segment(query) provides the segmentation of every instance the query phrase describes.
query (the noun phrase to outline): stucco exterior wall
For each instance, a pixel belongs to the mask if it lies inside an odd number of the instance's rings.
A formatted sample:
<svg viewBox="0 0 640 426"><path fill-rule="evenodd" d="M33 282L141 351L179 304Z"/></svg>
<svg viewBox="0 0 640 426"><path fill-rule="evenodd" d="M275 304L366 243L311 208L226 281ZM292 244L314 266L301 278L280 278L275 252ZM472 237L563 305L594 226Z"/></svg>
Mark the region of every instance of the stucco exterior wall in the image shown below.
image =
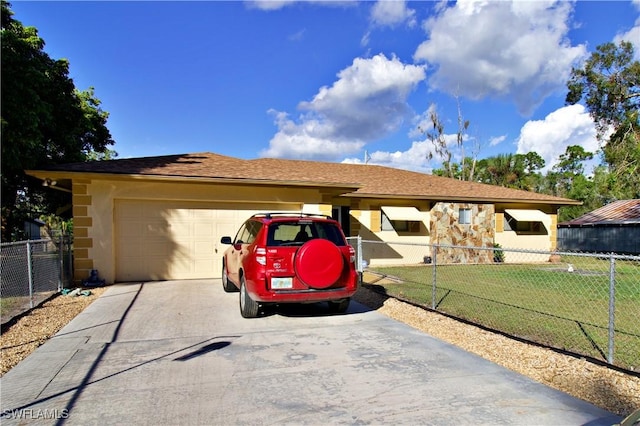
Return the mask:
<svg viewBox="0 0 640 426"><path fill-rule="evenodd" d="M417 208L423 219L418 223L418 227L409 231L381 230L382 216L381 206L395 205L389 200L360 201L359 210L351 213L358 223L358 235L366 241L363 245L363 259L371 266L382 266L424 263L424 258L429 255L427 246L430 242L428 223L430 219L429 203L425 202L413 202L413 206ZM402 206L408 206L405 201Z"/></svg>
<svg viewBox="0 0 640 426"><path fill-rule="evenodd" d="M116 275L115 257L116 257L114 212L116 200L136 200L226 203L228 208L236 207L240 209L247 204L297 203L301 206L305 203L311 204L310 209L331 215L331 206L323 203L324 196L318 189L304 188L263 187L235 185L218 185L195 183L171 183L159 181L104 180L75 179L72 186L74 210L74 275L76 282L86 279L92 269L98 269L101 278L113 283Z"/></svg>
<svg viewBox="0 0 640 426"><path fill-rule="evenodd" d="M542 222L546 231L544 235L530 235L509 230L504 230L504 212L496 215L497 228L501 229L501 232L496 232L495 241L502 247L508 249L519 249L537 251L553 251L556 247L556 238L557 232L556 228L557 220L557 215L553 215L547 214L547 219ZM505 251L504 256L505 263L545 262L549 260L549 254L524 253Z"/></svg>

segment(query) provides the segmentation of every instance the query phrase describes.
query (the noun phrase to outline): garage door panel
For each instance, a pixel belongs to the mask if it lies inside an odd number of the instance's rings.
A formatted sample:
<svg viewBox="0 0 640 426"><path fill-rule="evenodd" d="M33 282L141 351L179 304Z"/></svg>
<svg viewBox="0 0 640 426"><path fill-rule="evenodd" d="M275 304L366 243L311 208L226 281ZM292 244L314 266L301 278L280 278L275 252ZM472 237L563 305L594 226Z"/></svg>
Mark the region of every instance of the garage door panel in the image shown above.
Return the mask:
<svg viewBox="0 0 640 426"><path fill-rule="evenodd" d="M195 236L213 236L215 231L214 223L213 222L214 218L208 218L206 222L197 222L193 224L194 232ZM197 220L203 220L202 218Z"/></svg>
<svg viewBox="0 0 640 426"><path fill-rule="evenodd" d="M121 223L120 231L119 233L123 235L142 237L144 235L145 229L140 223L132 221L127 221L126 222L127 218L121 218L122 222Z"/></svg>
<svg viewBox="0 0 640 426"><path fill-rule="evenodd" d="M228 246L219 243L222 236L234 237L239 227L247 218L256 213L268 211L301 211L301 205L273 203L266 204L160 201L116 200L115 206L116 274L116 281L179 279L211 278L220 276L221 256Z"/></svg>

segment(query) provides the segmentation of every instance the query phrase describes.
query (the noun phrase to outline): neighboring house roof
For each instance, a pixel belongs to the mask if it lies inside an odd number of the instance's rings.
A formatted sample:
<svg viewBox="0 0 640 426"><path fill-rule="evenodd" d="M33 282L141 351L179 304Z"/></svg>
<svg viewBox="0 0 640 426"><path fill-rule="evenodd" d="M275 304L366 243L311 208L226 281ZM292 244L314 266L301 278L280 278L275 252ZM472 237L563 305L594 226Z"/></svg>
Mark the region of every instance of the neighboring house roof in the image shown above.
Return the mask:
<svg viewBox="0 0 640 426"><path fill-rule="evenodd" d="M614 225L627 225L640 224L640 199L633 199L631 200L622 200L616 201L572 220L563 222L558 225L560 227L576 227L591 226Z"/></svg>
<svg viewBox="0 0 640 426"><path fill-rule="evenodd" d="M209 153L195 153L178 155L124 159L57 165L41 171L28 171L29 174L43 178L46 171L59 172L58 176L66 176L70 173L122 175L178 179L235 180L250 181L255 183L330 186L343 186L349 190L344 196L370 198L409 198L413 199L535 203L559 205L579 205L579 201L525 191L431 175L383 166L265 158L246 160Z"/></svg>

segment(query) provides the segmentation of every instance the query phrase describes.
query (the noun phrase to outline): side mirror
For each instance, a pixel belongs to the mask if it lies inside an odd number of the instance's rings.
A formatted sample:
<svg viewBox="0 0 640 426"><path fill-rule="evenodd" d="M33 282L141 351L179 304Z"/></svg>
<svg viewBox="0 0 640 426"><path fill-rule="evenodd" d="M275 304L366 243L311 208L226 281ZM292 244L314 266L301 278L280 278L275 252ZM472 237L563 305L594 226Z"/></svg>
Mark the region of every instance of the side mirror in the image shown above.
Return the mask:
<svg viewBox="0 0 640 426"><path fill-rule="evenodd" d="M231 237L227 236L225 236L221 238L221 244L225 244L229 245L233 243L232 242Z"/></svg>

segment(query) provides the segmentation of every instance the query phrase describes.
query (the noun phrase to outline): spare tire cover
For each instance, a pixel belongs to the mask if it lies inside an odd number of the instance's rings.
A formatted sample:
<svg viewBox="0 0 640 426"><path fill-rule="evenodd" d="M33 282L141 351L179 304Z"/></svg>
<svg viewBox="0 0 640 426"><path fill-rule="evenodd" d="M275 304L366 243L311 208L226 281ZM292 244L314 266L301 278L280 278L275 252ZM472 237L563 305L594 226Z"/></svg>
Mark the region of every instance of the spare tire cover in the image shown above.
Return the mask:
<svg viewBox="0 0 640 426"><path fill-rule="evenodd" d="M320 289L329 287L335 283L341 275L344 265L343 257L339 248L329 240L321 239L314 239L305 243L297 252L294 261L294 265L297 277L310 287Z"/></svg>

